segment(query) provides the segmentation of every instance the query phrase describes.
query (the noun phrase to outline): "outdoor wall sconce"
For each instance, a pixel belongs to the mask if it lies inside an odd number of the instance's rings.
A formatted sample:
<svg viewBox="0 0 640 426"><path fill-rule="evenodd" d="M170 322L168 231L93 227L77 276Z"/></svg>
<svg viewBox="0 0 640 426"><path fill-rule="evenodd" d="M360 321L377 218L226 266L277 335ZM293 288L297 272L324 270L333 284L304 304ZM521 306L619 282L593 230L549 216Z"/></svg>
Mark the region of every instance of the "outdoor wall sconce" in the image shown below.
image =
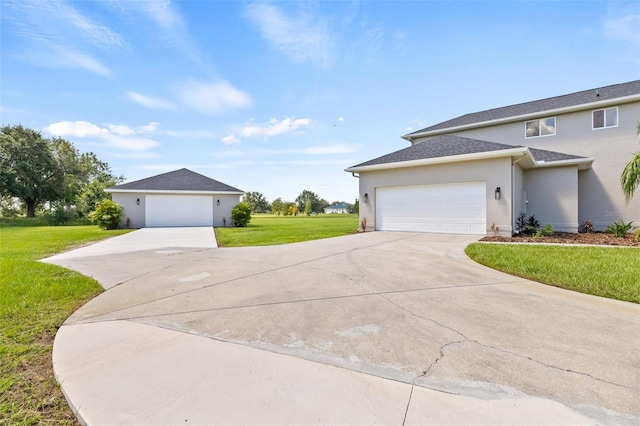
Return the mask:
<svg viewBox="0 0 640 426"><path fill-rule="evenodd" d="M218 207L219 205L220 207L220 201L218 198L216 203Z"/></svg>
<svg viewBox="0 0 640 426"><path fill-rule="evenodd" d="M364 196L364 203L367 204L369 200L368 193L365 193Z"/></svg>
<svg viewBox="0 0 640 426"><path fill-rule="evenodd" d="M140 205L140 198L137 198L136 203L138 205Z"/></svg>
<svg viewBox="0 0 640 426"><path fill-rule="evenodd" d="M495 192L495 198L496 200L500 200L501 198L501 189L500 187L496 187Z"/></svg>

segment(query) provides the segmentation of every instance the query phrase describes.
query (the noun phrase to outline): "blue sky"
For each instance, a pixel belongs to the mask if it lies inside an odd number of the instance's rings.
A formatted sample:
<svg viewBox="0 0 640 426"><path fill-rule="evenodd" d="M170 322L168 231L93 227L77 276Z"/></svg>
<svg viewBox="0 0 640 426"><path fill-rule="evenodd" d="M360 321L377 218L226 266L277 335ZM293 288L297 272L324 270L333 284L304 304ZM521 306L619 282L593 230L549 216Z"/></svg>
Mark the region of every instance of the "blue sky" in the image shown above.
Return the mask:
<svg viewBox="0 0 640 426"><path fill-rule="evenodd" d="M1 0L1 40L0 109L2 126L19 124L70 140L81 152L91 151L130 181L185 167L241 189L262 192L270 202L278 197L291 201L306 188L329 201L353 201L358 195L357 181L344 168L408 146L401 135L467 113L640 79L640 2L613 1L563 2L399 1L292 1L284 2L216 1L97 1Z"/></svg>

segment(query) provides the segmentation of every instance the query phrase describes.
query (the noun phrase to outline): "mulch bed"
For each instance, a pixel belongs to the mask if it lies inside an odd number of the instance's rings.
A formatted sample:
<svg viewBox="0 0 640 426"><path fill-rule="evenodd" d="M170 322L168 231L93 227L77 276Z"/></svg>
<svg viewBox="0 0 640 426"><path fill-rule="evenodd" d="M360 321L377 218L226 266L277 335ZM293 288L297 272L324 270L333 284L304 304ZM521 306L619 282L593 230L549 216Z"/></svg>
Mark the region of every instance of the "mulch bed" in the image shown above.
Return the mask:
<svg viewBox="0 0 640 426"><path fill-rule="evenodd" d="M626 238L616 237L611 234L602 232L584 233L577 233L555 232L553 236L547 237L535 237L526 235L522 236L505 237L499 236L490 236L482 238L481 241L492 242L530 243L574 244L585 244L614 246L625 246L640 247L640 241L637 241L634 234L629 234Z"/></svg>

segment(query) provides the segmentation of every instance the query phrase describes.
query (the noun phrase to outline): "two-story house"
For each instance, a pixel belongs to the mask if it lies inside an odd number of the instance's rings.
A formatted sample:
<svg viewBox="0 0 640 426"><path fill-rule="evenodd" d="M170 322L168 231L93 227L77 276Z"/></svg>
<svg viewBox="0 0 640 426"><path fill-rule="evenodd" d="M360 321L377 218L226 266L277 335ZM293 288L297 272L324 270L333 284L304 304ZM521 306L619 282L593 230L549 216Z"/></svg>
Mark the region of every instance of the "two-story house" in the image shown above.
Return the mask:
<svg viewBox="0 0 640 426"><path fill-rule="evenodd" d="M535 216L542 225L551 224L555 230L576 232L582 222L589 219L599 231L618 220L640 222L640 193L627 205L620 184L620 176L624 166L639 149L637 124L640 119L640 80L464 115L405 135L412 146L345 169L359 178L360 220L366 219L367 229L470 234L490 234L492 227L499 227L501 235L509 235L515 231L515 219L522 213Z"/></svg>

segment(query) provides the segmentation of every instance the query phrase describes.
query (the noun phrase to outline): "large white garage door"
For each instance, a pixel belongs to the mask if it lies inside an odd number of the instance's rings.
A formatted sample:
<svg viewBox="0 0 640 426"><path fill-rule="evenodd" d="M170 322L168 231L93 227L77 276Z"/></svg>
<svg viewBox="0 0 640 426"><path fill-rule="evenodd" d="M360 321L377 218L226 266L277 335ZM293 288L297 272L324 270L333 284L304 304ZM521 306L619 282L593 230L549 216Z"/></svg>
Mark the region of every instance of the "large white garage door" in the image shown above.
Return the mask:
<svg viewBox="0 0 640 426"><path fill-rule="evenodd" d="M461 234L486 234L486 186L484 182L380 188L376 190L376 230L424 232Z"/></svg>
<svg viewBox="0 0 640 426"><path fill-rule="evenodd" d="M147 195L145 209L145 222L147 227L198 226L213 226L213 196L166 195Z"/></svg>

